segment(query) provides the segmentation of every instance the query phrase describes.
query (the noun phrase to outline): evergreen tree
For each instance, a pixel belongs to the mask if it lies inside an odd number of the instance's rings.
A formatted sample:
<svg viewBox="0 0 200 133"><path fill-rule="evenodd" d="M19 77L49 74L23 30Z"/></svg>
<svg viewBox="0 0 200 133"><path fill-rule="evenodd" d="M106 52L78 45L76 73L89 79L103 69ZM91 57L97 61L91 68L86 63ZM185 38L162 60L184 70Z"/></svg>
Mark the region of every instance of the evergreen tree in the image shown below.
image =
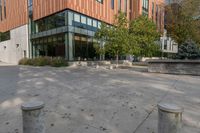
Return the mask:
<svg viewBox="0 0 200 133"><path fill-rule="evenodd" d="M178 59L195 59L200 58L200 50L199 46L192 41L188 41L184 43L179 46L179 50L177 56Z"/></svg>

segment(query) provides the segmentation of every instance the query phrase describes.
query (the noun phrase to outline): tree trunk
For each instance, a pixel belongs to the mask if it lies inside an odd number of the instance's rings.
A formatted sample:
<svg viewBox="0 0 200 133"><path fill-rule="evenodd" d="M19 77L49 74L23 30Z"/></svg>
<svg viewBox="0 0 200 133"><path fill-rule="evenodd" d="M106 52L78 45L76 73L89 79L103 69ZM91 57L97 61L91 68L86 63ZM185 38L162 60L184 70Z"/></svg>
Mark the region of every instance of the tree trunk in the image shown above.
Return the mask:
<svg viewBox="0 0 200 133"><path fill-rule="evenodd" d="M118 68L119 60L119 55L117 53L116 58L116 68Z"/></svg>

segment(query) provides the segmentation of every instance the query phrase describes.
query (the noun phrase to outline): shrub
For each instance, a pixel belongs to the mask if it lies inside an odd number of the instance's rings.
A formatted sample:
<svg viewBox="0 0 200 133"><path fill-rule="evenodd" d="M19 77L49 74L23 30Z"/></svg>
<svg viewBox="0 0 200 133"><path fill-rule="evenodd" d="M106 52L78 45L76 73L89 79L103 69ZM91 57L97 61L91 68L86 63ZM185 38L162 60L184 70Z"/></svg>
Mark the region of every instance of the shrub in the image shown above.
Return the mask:
<svg viewBox="0 0 200 133"><path fill-rule="evenodd" d="M50 58L48 57L39 57L32 59L33 63L33 66L45 66L50 65Z"/></svg>
<svg viewBox="0 0 200 133"><path fill-rule="evenodd" d="M24 58L18 61L20 62L17 64L21 65L25 65L28 59Z"/></svg>
<svg viewBox="0 0 200 133"><path fill-rule="evenodd" d="M179 48L178 52L176 56L176 58L181 59L199 59L200 57L200 49L199 47L195 42L191 41L186 41L186 42L180 45Z"/></svg>
<svg viewBox="0 0 200 133"><path fill-rule="evenodd" d="M20 60L18 64L21 65L32 65L32 63L31 59L25 58L24 58Z"/></svg>
<svg viewBox="0 0 200 133"><path fill-rule="evenodd" d="M68 66L67 60L66 62L64 58L58 58L42 57L38 57L33 59L28 59L26 58L22 59L19 61L19 65L24 65L39 66L46 66L59 67Z"/></svg>
<svg viewBox="0 0 200 133"><path fill-rule="evenodd" d="M59 67L68 66L68 64L65 59L61 58L52 58L50 66L51 65L53 67Z"/></svg>

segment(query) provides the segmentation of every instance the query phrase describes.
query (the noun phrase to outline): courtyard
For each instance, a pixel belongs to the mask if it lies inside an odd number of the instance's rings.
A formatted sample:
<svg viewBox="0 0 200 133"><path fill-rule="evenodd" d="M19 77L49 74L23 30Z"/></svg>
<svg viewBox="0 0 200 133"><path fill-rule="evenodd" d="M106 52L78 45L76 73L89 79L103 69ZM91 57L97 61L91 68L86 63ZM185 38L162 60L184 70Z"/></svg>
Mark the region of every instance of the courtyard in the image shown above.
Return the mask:
<svg viewBox="0 0 200 133"><path fill-rule="evenodd" d="M23 103L32 100L40 100L45 102L45 112L47 133L157 133L157 121L158 117L157 112L157 103L164 102L174 103L184 107L183 120L183 129L182 133L200 133L200 77L196 76L159 74L143 72L137 70L123 69L118 69L110 70L103 68L97 69L93 67L76 67L60 68L42 67L14 66L1 64L0 69L0 133L22 133L22 118L20 106Z"/></svg>

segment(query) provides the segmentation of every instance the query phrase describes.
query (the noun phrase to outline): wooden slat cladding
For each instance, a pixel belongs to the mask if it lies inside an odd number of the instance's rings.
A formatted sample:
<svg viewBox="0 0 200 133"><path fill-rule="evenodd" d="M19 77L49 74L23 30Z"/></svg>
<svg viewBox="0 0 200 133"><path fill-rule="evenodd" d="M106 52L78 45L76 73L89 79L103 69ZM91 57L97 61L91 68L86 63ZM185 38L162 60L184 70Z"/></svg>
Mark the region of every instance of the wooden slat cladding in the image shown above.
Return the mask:
<svg viewBox="0 0 200 133"><path fill-rule="evenodd" d="M149 11L148 15L149 19L152 19L156 24L156 21L157 21L157 26L158 30L162 32L163 32L164 28L164 13L163 15L164 11L164 0L149 0ZM142 7L143 3L141 2L144 0L132 0L132 9L130 19L134 19L138 17L138 16L142 14ZM156 5L158 5L159 9L158 16L157 20L156 20ZM152 3L154 3L154 11L152 15L152 12Z"/></svg>
<svg viewBox="0 0 200 133"><path fill-rule="evenodd" d="M102 5L101 3L100 3L95 0L33 0L33 11L34 11L33 15L33 19L36 20L37 20L55 13L66 9L70 9L84 14L103 21L108 23L112 23L114 18L114 15L118 13L118 0L114 0L114 9L115 10L111 9L111 0L104 0ZM127 0L127 9L128 17L130 16L130 19L134 19L140 15L142 14L142 0L133 0ZM165 0L149 0L149 18L153 17L152 16L152 2L159 5L163 7L164 1ZM121 8L123 12L124 10L124 1L126 0L121 0ZM132 1L132 11L129 10L130 5L130 1ZM156 15L154 11L154 18L155 20L155 15ZM163 20L164 22L164 18L162 18ZM156 8L156 6L153 7ZM155 9L153 10L156 11Z"/></svg>
<svg viewBox="0 0 200 133"><path fill-rule="evenodd" d="M3 16L3 20L1 21L0 22L0 32L4 32L15 28L23 25L28 23L28 11L27 4L28 0L6 0L6 17L4 16L4 12L2 9L3 13L2 12ZM3 4L4 6L4 1Z"/></svg>
<svg viewBox="0 0 200 133"><path fill-rule="evenodd" d="M104 0L103 4L100 3L95 0L33 0L33 20L37 20L55 13L66 9L70 9L81 13L103 21L112 24L114 19L114 15L118 13L118 0L114 0L114 11L111 7L111 0ZM4 15L4 10L2 10L3 19L0 23L0 32L4 32L10 30L28 23L28 0L6 0L6 19ZM127 13L129 18L129 15L131 19L135 19L137 16L142 14L142 0L132 0L132 7L132 11L129 10L129 3L131 0L127 0ZM154 1L155 3L160 5L164 3L164 0L153 0L149 0L149 18L151 18L152 14L152 2ZM124 1L126 0L121 0L121 10L123 11L125 10ZM158 27L161 27L163 30L164 17L160 18L162 19L160 25L158 23ZM155 13L156 9L155 9L154 10L154 22L155 20ZM2 0L3 6L4 4L3 0ZM155 6L153 7L156 8L156 6Z"/></svg>
<svg viewBox="0 0 200 133"><path fill-rule="evenodd" d="M112 23L114 18L114 14L117 14L118 12L118 0L114 0L115 6L114 10L112 9L111 8L111 0L104 0L103 4L100 3L95 0L33 0L33 11L34 11L33 15L33 19L36 20L55 13L65 9L70 9L84 14L103 21L108 23ZM123 4L124 6L124 0L122 0L122 6L121 6L123 11L125 10ZM128 2L129 4L129 0L128 0ZM129 7L128 5L127 7Z"/></svg>

